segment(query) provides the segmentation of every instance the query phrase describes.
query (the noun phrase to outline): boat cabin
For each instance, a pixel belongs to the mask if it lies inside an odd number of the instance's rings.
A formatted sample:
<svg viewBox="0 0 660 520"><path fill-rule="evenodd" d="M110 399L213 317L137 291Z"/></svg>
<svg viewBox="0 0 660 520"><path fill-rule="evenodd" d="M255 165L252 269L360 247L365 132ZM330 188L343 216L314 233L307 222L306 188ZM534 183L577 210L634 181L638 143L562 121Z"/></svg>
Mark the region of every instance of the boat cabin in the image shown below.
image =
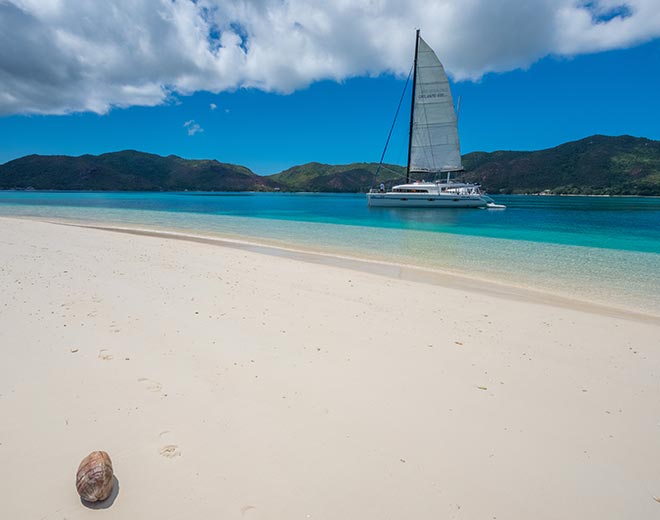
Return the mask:
<svg viewBox="0 0 660 520"><path fill-rule="evenodd" d="M481 195L480 186L466 183L450 182L428 182L422 181L417 183L397 185L393 187L390 193L412 193L441 195L443 194L450 195L477 196Z"/></svg>

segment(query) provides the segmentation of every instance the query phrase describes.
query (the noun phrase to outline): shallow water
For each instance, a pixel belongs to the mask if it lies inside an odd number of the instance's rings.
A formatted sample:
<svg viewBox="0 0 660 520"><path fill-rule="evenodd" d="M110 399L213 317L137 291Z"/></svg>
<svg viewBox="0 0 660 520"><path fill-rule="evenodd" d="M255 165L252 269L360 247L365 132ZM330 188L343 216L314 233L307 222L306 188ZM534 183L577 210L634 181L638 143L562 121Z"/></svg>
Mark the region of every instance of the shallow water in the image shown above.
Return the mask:
<svg viewBox="0 0 660 520"><path fill-rule="evenodd" d="M174 229L413 265L474 276L653 314L660 314L660 198L632 198L525 196L501 196L495 198L509 207L505 210L448 209L444 210L368 208L364 195L341 194L229 193L92 193L54 192L0 192L0 215L43 217Z"/></svg>

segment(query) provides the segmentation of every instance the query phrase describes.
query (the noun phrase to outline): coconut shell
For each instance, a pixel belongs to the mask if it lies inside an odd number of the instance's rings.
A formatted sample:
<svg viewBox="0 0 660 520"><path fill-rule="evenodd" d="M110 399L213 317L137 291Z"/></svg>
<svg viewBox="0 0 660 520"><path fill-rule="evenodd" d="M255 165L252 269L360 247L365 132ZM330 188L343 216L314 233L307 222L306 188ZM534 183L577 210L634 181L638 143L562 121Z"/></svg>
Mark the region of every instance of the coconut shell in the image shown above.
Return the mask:
<svg viewBox="0 0 660 520"><path fill-rule="evenodd" d="M83 500L90 502L102 501L108 498L111 493L114 484L112 463L108 454L103 451L94 451L85 457L81 462L78 468L76 479L76 484L77 492Z"/></svg>

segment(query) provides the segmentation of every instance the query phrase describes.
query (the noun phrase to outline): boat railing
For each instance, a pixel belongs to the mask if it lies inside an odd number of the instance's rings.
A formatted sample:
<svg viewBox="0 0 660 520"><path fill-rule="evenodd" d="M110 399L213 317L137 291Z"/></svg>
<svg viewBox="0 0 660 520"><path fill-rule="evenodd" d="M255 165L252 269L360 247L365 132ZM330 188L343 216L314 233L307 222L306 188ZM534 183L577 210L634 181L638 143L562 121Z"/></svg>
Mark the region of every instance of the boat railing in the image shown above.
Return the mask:
<svg viewBox="0 0 660 520"><path fill-rule="evenodd" d="M370 188L368 192L366 193L372 194L376 194L381 193L379 194L385 193L392 190L390 189L392 188L388 188L384 185L379 186L381 187L375 188Z"/></svg>
<svg viewBox="0 0 660 520"><path fill-rule="evenodd" d="M461 195L481 195L482 193L479 188L475 186L476 187L467 187L447 188L441 191L447 193Z"/></svg>

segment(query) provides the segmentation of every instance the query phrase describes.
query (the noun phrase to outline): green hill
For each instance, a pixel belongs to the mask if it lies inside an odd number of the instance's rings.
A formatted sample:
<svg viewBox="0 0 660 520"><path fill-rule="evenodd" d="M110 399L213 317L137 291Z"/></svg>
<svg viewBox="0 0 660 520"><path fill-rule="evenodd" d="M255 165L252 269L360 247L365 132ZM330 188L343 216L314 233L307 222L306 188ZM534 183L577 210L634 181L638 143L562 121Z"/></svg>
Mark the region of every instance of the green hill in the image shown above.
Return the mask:
<svg viewBox="0 0 660 520"><path fill-rule="evenodd" d="M465 179L472 182L479 182L489 193L535 193L547 190L556 194L660 195L660 141L624 136L616 137L596 135L581 140L567 143L549 149L531 152L499 151L491 153L475 152L464 156Z"/></svg>
<svg viewBox="0 0 660 520"><path fill-rule="evenodd" d="M269 176L270 179L276 182L284 189L291 191L337 192L366 192L372 185L379 164L373 163L356 163L345 165L332 165L317 163L309 163L300 166L296 166L282 172ZM378 183L402 179L405 175L405 168L401 166L384 164L378 174Z"/></svg>
<svg viewBox="0 0 660 520"><path fill-rule="evenodd" d="M80 157L31 155L0 165L0 189L96 190L139 191L268 191L273 190L331 192L364 192L372 185L378 165L374 163L356 163L345 165L310 163L292 168L271 176L259 176L244 167L211 160L188 160L172 155L166 157L134 151L123 151L96 156L86 155ZM464 180L480 183L489 193L536 193L545 191L564 194L660 195L660 141L628 136L615 137L597 135L544 150L528 152L513 151L475 152L464 156ZM374 184L399 182L405 174L405 168L395 165L383 165Z"/></svg>
<svg viewBox="0 0 660 520"><path fill-rule="evenodd" d="M166 157L134 151L123 151L96 156L86 155L80 157L31 155L8 162L0 167L0 189L25 188L63 190L167 191L190 190L221 191L269 190L275 187L268 178L259 176L245 167L222 163L214 160L188 160L172 155Z"/></svg>

